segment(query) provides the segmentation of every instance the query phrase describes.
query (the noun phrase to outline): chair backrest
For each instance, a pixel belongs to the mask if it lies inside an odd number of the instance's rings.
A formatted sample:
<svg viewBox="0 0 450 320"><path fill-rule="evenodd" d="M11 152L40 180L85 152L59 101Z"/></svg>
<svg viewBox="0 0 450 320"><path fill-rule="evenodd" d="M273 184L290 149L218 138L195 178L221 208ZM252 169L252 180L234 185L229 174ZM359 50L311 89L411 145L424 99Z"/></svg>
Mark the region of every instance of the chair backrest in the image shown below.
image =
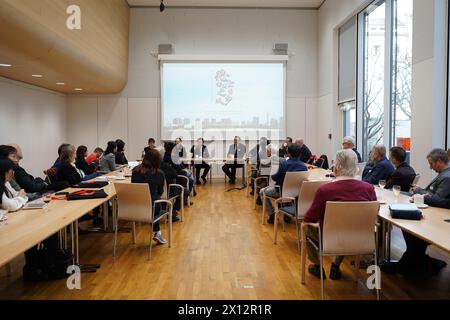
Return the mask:
<svg viewBox="0 0 450 320"><path fill-rule="evenodd" d="M322 168L325 161L323 158L318 158L314 163L313 165L319 168Z"/></svg>
<svg viewBox="0 0 450 320"><path fill-rule="evenodd" d="M330 181L303 181L302 185L300 190L297 210L298 216L299 218L303 218L307 211L311 206L315 196L316 192L319 188L319 187L323 185L332 182Z"/></svg>
<svg viewBox="0 0 450 320"><path fill-rule="evenodd" d="M373 254L375 250L375 243L374 232L380 206L379 202L327 202L323 230L323 254L328 255L358 255Z"/></svg>
<svg viewBox="0 0 450 320"><path fill-rule="evenodd" d="M299 196L299 192L303 182L308 180L310 173L309 171L302 171L298 172L287 172L284 179L282 191L282 196L285 197L295 197L295 198Z"/></svg>
<svg viewBox="0 0 450 320"><path fill-rule="evenodd" d="M118 204L118 216L119 220L124 220L137 222L152 223L152 202L149 185L145 183L113 183L116 191Z"/></svg>
<svg viewBox="0 0 450 320"><path fill-rule="evenodd" d="M317 168L310 170L309 181L314 181L321 180L325 179L328 172L327 171L327 170L320 168Z"/></svg>
<svg viewBox="0 0 450 320"><path fill-rule="evenodd" d="M414 186L418 184L420 180L420 176L421 178L420 174L416 174L416 176L413 181L412 185Z"/></svg>

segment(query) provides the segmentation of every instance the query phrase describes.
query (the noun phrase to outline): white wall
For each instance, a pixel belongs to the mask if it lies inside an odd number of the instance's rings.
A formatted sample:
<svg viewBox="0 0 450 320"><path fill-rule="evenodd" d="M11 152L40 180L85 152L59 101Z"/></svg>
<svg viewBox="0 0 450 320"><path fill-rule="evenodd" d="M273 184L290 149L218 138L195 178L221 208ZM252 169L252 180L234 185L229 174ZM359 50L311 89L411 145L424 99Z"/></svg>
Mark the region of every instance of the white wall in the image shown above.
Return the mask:
<svg viewBox="0 0 450 320"><path fill-rule="evenodd" d="M43 176L42 171L52 165L57 156L57 148L66 138L66 99L64 95L0 77L0 144L18 143L22 149L24 157L22 165L29 173L35 176Z"/></svg>
<svg viewBox="0 0 450 320"><path fill-rule="evenodd" d="M317 153L323 153L332 158L340 146L342 135L342 118L337 106L338 96L338 44L337 31L339 27L345 23L348 19L356 14L368 4L371 0L326 0L319 10L318 15L318 98L317 121L316 125L317 131ZM329 134L332 134L332 139L327 138Z"/></svg>
<svg viewBox="0 0 450 320"><path fill-rule="evenodd" d="M159 43L172 43L176 54L231 54L267 55L272 53L273 43L288 42L291 51L297 53L288 61L287 74L287 134L295 137L302 135L314 152L316 143L314 126L316 121L317 93L317 10L255 9L172 9L162 14L156 8L132 8L131 12L130 25L129 78L126 88L117 97L81 97L74 95L68 97L68 140L75 144L83 142L92 148L97 144L104 147L108 139L123 138L127 143L128 157L132 159L140 156L148 137L158 137L160 84L159 63L150 53L158 48ZM77 114L79 110L90 113L91 118L86 120L83 116Z"/></svg>

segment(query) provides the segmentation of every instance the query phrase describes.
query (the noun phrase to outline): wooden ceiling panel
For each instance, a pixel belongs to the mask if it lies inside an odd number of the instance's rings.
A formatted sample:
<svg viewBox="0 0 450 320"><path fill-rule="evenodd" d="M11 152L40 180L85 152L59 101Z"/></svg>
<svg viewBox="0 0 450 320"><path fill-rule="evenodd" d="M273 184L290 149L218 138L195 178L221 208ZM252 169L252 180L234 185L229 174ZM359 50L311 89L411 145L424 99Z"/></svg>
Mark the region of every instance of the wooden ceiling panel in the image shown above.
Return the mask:
<svg viewBox="0 0 450 320"><path fill-rule="evenodd" d="M121 91L127 82L128 68L129 9L127 3L123 0L0 0L0 63L12 64L10 68L0 68L0 76L2 76L64 93L74 93L74 88L82 88L84 93L116 93ZM66 26L66 21L69 16L66 12L67 7L73 3L81 7L81 30L69 30ZM33 78L32 74L42 74L43 78ZM56 82L64 82L65 86L57 86Z"/></svg>

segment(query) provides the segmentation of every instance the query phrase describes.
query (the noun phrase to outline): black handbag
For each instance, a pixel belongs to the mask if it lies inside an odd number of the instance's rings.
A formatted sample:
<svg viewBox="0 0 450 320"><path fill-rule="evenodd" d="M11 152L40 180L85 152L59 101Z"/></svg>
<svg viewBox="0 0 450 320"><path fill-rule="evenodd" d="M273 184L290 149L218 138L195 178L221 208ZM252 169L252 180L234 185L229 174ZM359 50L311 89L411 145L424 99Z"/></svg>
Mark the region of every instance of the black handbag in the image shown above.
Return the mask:
<svg viewBox="0 0 450 320"><path fill-rule="evenodd" d="M86 200L90 199L107 198L108 194L102 189L103 190L82 190L75 192L72 193L67 196L67 200L69 201L78 200Z"/></svg>
<svg viewBox="0 0 450 320"><path fill-rule="evenodd" d="M423 218L422 213L420 210L396 210L389 207L392 218L396 219L413 220L419 221L420 220Z"/></svg>

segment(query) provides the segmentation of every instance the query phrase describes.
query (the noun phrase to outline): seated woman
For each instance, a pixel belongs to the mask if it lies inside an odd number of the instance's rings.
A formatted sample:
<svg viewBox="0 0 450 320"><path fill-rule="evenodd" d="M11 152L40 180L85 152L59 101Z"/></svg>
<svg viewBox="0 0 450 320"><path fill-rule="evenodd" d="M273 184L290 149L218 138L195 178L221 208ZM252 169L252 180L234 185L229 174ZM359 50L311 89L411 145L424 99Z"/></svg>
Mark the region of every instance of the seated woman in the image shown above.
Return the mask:
<svg viewBox="0 0 450 320"><path fill-rule="evenodd" d="M328 201L350 202L364 202L377 201L375 190L373 185L355 179L357 168L358 159L356 153L349 149L339 151L336 156L334 171L336 178L335 182L329 183L322 186L316 192L312 205L306 213L303 221L309 223L320 223L322 228L325 215L326 205ZM307 246L308 258L313 264L309 266L308 272L320 279L320 266L318 253L315 249L313 245L307 242ZM330 279L337 280L342 276L339 268L344 257L336 257L331 266L330 275ZM318 230L309 226L305 231L308 238L315 242L318 247L319 237Z"/></svg>
<svg viewBox="0 0 450 320"><path fill-rule="evenodd" d="M89 165L86 159L87 155L87 147L82 145L77 148L76 155L75 164L78 169L84 171L85 175L89 175L93 174L96 170L96 164L93 160Z"/></svg>
<svg viewBox="0 0 450 320"><path fill-rule="evenodd" d="M164 190L165 177L163 172L161 170L161 154L156 150L151 148L145 155L142 163L133 169L131 181L133 183L147 183L149 186L152 199L152 206L155 201L160 200ZM166 244L167 242L164 238L160 230L160 223L158 221L153 224L153 239L160 244ZM155 216L157 217L161 208L155 208Z"/></svg>
<svg viewBox="0 0 450 320"><path fill-rule="evenodd" d="M189 195L192 190L193 190L194 186L194 181L192 172L190 170L186 169L184 165L179 161L179 157L178 154L174 154L175 143L171 142L168 142L164 144L165 154L163 158L163 161L168 164L177 171L177 175L180 175L188 177L189 181L189 189L186 188L186 195ZM195 194L195 189L194 191L194 196ZM187 199L187 196L184 198ZM181 181L180 182L177 181L179 184Z"/></svg>
<svg viewBox="0 0 450 320"><path fill-rule="evenodd" d="M12 212L19 210L29 201L24 190L17 191L12 188L10 184L14 177L14 173L13 168L14 168L14 164L10 159L4 158L0 160L0 204L2 210L6 210Z"/></svg>
<svg viewBox="0 0 450 320"><path fill-rule="evenodd" d="M65 181L71 185L71 186L79 184L85 176L84 172L79 169L75 166L76 151L74 146L70 146L63 149L61 153L60 160L60 168L57 173L58 180Z"/></svg>
<svg viewBox="0 0 450 320"><path fill-rule="evenodd" d="M117 151L115 153L115 163L118 165L127 165L128 163L128 161L125 155L125 143L123 140L119 139L117 139L116 142L117 147Z"/></svg>
<svg viewBox="0 0 450 320"><path fill-rule="evenodd" d="M103 155L100 160L100 162L99 171L107 173L114 171L120 168L120 165L116 165L116 158L115 154L118 150L116 142L112 141L108 141L107 147Z"/></svg>

